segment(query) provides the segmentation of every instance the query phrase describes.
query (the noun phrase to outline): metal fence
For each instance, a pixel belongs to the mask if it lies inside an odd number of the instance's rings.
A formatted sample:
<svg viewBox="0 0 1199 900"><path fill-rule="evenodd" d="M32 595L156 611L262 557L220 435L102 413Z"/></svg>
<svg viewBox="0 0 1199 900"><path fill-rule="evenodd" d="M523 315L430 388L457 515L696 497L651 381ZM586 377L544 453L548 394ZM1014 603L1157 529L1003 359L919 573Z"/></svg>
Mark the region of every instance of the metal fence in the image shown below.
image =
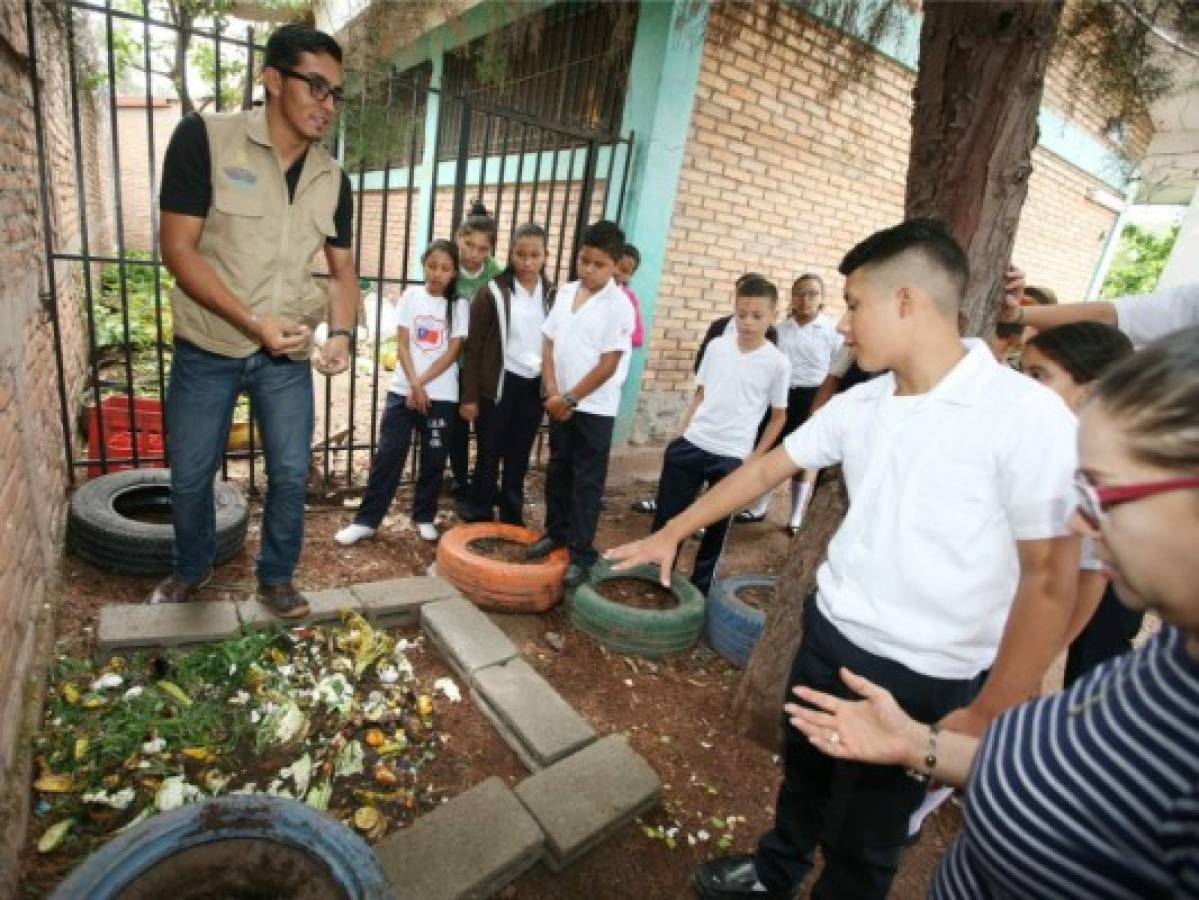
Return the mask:
<svg viewBox="0 0 1199 900"><path fill-rule="evenodd" d="M208 64L203 79L213 90L199 93L208 111L245 107L250 101L250 83L262 58L261 31L234 31L227 22L173 22L150 0L141 6L74 0L61 2L69 38L65 53L70 83L70 127L78 223L78 246L64 246L54 229L49 203L56 188L46 153L46 107L38 76L36 0L26 0L49 289L59 374L66 465L73 482L78 471L101 472L117 466L166 465L161 412L170 365L169 276L157 248L158 159L169 135L155 130L156 77L142 76L138 86L145 108L145 157L138 148L138 165L148 168L150 202L135 215L148 218L148 248L130 247L131 215L125 178L132 162L122 145L120 84L129 82L128 68L149 72L183 40L194 56ZM501 224L497 258L503 260L514 229L524 221L539 221L552 236L547 273L555 280L570 276L581 230L589 220L605 214L620 221L634 137L588 131L459 96L445 96L422 78L385 73L346 73L350 92L332 148L350 174L355 196L355 262L374 305L366 319L380 324L388 297L423 280L418 253L435 235L450 237L471 200L481 197ZM318 377L318 431L313 448L313 475L329 488L353 486L376 446L385 337L376 326L367 341L356 341L350 379ZM64 334L55 271L65 263L79 267L87 366L85 396L73 395L63 370ZM86 187L88 174L107 181L112 240L102 247L93 238ZM99 155L84 142L80 109L89 91L99 91L106 106L107 145ZM246 445L225 454L224 475L235 464L254 490L259 449L254 428L246 426ZM78 434L87 431L86 450Z"/></svg>

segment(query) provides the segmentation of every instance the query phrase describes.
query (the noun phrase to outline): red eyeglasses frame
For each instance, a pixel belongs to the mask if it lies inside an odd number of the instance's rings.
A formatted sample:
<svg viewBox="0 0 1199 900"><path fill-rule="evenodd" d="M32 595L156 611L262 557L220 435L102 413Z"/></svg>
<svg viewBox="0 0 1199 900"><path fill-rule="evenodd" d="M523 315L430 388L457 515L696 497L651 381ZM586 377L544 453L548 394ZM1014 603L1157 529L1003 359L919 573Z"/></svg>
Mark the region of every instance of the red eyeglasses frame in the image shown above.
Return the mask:
<svg viewBox="0 0 1199 900"><path fill-rule="evenodd" d="M1083 472L1077 472L1075 478L1075 485L1081 498L1078 508L1079 513L1088 523L1097 528L1104 518L1103 514L1115 506L1135 501L1159 494L1178 490L1199 488L1199 477L1194 476L1114 486L1102 486L1093 484Z"/></svg>

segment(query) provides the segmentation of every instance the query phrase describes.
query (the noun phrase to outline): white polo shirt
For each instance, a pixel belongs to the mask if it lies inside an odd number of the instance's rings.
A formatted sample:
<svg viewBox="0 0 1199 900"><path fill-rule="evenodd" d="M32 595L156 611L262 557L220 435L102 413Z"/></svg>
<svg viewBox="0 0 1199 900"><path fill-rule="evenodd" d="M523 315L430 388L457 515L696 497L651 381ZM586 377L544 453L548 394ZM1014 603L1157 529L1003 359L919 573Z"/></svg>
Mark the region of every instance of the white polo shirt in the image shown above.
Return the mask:
<svg viewBox="0 0 1199 900"><path fill-rule="evenodd" d="M587 299L578 312L572 309L580 283L572 282L559 290L552 308L542 328L543 333L554 343L554 369L559 390L565 392L573 387L597 365L602 353L621 350L622 355L615 373L597 389L580 401L577 409L583 412L614 417L618 411L621 387L628 372L634 317L631 303L611 278L605 287Z"/></svg>
<svg viewBox="0 0 1199 900"><path fill-rule="evenodd" d="M895 378L889 372L836 397L783 442L796 467L812 470L841 462L850 500L847 516L830 543L827 558L817 573L819 610L855 645L932 677L970 679L993 664L1020 574L1015 541L1047 539L1068 534L1067 520L1074 507L1073 473L1076 467L1076 418L1054 392L996 362L983 341L967 340L968 354L927 394L895 397Z"/></svg>
<svg viewBox="0 0 1199 900"><path fill-rule="evenodd" d="M1199 325L1199 283L1181 285L1144 295L1133 295L1120 298L1114 301L1119 329L1125 333L1135 346L1139 347L1186 328Z"/></svg>
<svg viewBox="0 0 1199 900"><path fill-rule="evenodd" d="M788 361L781 351L768 341L752 351L744 352L738 346L736 336L727 334L709 343L697 375L697 383L704 388L703 398L683 435L686 440L709 453L743 460L753 450L757 429L767 408L787 409Z"/></svg>
<svg viewBox="0 0 1199 900"><path fill-rule="evenodd" d="M543 287L539 277L532 294L515 279L509 305L510 312L507 330L507 341L504 351L504 368L523 378L540 377L542 365L542 328L546 319L543 297Z"/></svg>
<svg viewBox="0 0 1199 900"><path fill-rule="evenodd" d="M801 325L791 316L777 326L779 348L786 356L790 365L790 387L812 388L820 386L828 375L834 358L842 343L835 320L820 312L811 322Z"/></svg>

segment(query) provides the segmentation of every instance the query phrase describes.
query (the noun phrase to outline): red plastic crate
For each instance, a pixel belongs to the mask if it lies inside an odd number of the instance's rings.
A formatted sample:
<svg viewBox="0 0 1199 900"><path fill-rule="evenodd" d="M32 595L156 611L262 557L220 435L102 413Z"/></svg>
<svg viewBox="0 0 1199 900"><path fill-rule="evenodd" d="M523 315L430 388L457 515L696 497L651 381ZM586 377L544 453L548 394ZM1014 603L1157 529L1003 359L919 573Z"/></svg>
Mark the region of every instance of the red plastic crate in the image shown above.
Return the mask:
<svg viewBox="0 0 1199 900"><path fill-rule="evenodd" d="M107 465L100 466L100 419L93 404L85 407L88 433L88 457L97 461L88 467L88 477L135 468L130 464L121 464L121 460L132 460L134 442L129 429L129 398L117 396L104 399L101 404ZM165 468L165 461L147 462L142 457L164 455L164 428L161 402L152 399L134 398L133 412L139 468Z"/></svg>

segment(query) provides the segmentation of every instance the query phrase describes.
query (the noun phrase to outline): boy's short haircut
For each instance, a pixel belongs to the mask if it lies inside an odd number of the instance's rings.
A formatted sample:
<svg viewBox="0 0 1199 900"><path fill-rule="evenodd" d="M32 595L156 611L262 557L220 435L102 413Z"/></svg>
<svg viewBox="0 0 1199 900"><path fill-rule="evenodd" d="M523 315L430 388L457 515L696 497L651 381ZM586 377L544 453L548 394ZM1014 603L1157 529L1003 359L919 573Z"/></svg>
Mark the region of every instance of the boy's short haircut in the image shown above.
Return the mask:
<svg viewBox="0 0 1199 900"><path fill-rule="evenodd" d="M847 276L862 267L887 262L909 251L916 251L948 278L955 293L955 302L960 302L965 293L969 276L969 267L966 254L941 221L931 218L915 218L873 234L856 245L846 254L838 268L842 275Z"/></svg>
<svg viewBox="0 0 1199 900"><path fill-rule="evenodd" d="M641 264L641 256L640 252L636 246L627 242L623 248L621 254L622 257L628 257L634 260L635 264L639 267Z"/></svg>
<svg viewBox="0 0 1199 900"><path fill-rule="evenodd" d="M739 276L738 277L735 282L735 289L740 287L745 282L751 279L757 279L768 280L765 275L755 272L746 272Z"/></svg>
<svg viewBox="0 0 1199 900"><path fill-rule="evenodd" d="M760 297L768 299L772 306L777 305L778 295L777 288L774 283L759 275L750 272L748 277L743 277L737 280L736 295L737 299Z"/></svg>
<svg viewBox="0 0 1199 900"><path fill-rule="evenodd" d="M797 277L792 283L792 288L804 281L811 280L817 282L820 286L822 293L825 287L824 282L821 276L812 272L807 272Z"/></svg>
<svg viewBox="0 0 1199 900"><path fill-rule="evenodd" d="M586 227L583 233L580 248L589 247L599 250L609 256L614 262L618 262L623 253L625 245L625 236L622 230L613 222L606 220L600 220Z"/></svg>
<svg viewBox="0 0 1199 900"><path fill-rule="evenodd" d="M340 64L342 60L342 49L336 40L324 32L291 22L278 28L271 33L266 44L263 66L278 69L292 69L298 64L301 53L325 54L330 56Z"/></svg>

